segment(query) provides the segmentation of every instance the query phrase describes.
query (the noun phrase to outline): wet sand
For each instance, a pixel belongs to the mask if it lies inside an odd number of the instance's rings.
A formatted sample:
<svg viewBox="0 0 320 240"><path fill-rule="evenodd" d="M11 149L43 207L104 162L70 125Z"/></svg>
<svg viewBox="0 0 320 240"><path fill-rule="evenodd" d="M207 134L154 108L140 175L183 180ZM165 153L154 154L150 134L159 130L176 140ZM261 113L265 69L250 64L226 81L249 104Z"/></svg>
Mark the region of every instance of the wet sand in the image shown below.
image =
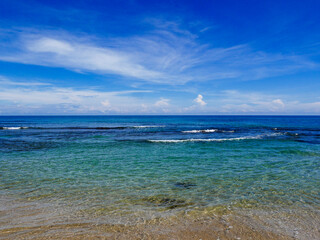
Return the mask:
<svg viewBox="0 0 320 240"><path fill-rule="evenodd" d="M234 214L229 214L218 216L209 216L199 219L192 219L179 216L164 219L162 218L157 218L139 223L127 225L123 224L103 224L91 223L55 224L49 225L45 224L31 227L11 227L0 230L0 239L160 239L204 239L245 239L264 240L275 239L279 240L296 239L310 240L315 239L320 239L319 224L320 220L318 212L310 214L306 212L304 216L297 216L293 213L283 214L275 213L272 215L258 211L249 215L244 213Z"/></svg>
<svg viewBox="0 0 320 240"><path fill-rule="evenodd" d="M18 228L14 228L3 230L0 233L1 239L257 239L295 239L295 238L280 234L264 231L258 231L249 227L244 224L238 225L231 221L227 223L212 220L210 221L202 221L182 224L162 225L150 224L133 226L115 225L102 225L80 224L70 224L49 226Z"/></svg>
<svg viewBox="0 0 320 240"><path fill-rule="evenodd" d="M299 208L295 207L281 208L270 207L266 208L257 207L243 208L232 208L225 206L216 206L196 209L192 208L187 211L182 209L172 210L145 217L136 213L130 217L126 214L119 216L113 216L105 212L85 214L76 214L74 209L68 209L59 205L44 204L39 201L33 201L29 202L7 198L0 197L0 239L18 240L23 239L124 239L157 239L161 240L168 239L215 239L242 239L265 240L274 239L285 240L289 239L312 240L320 240L320 208Z"/></svg>

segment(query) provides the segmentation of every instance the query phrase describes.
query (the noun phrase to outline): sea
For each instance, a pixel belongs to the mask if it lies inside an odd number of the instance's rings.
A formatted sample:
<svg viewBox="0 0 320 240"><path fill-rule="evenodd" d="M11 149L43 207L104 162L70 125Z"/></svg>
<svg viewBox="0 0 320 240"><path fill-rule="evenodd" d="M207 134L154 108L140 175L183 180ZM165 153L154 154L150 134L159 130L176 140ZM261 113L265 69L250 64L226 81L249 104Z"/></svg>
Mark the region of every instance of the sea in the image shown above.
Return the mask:
<svg viewBox="0 0 320 240"><path fill-rule="evenodd" d="M320 116L315 116L0 116L0 214L0 230L8 229L14 227L32 227L45 224L74 223L88 222L95 224L133 224L153 219L163 219L176 216L199 218L226 214L230 214L235 211L261 215L268 213L287 213L300 212L310 216L319 216L320 204ZM266 217L270 221L277 222L293 234L303 231L303 226L280 220L276 217ZM319 221L311 217L306 224L318 227Z"/></svg>

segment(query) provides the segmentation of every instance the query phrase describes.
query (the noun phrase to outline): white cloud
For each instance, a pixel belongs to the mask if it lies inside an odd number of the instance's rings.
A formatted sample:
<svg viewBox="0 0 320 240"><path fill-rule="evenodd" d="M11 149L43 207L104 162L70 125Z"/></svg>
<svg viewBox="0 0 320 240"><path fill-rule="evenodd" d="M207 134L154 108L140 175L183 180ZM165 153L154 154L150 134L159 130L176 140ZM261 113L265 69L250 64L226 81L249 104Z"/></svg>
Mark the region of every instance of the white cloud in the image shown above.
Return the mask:
<svg viewBox="0 0 320 240"><path fill-rule="evenodd" d="M0 85L0 111L9 114L91 114L98 114L110 112L110 113L121 114L139 112L143 103L141 99L132 96L133 93L145 93L150 91L141 90L127 91L118 91L110 92L98 91L91 89L81 90L70 88L66 88L50 86L36 86L18 85L18 87L10 87L10 88ZM111 106L110 102L114 103Z"/></svg>
<svg viewBox="0 0 320 240"><path fill-rule="evenodd" d="M160 100L155 103L155 106L160 107L165 107L169 106L169 102L170 100L169 99L161 98L160 99Z"/></svg>
<svg viewBox="0 0 320 240"><path fill-rule="evenodd" d="M80 89L56 87L52 85L43 86L40 82L39 85L27 86L27 82L18 82L17 86L11 85L9 86L0 84L0 110L1 114L159 114L163 113L178 114L320 114L320 102L302 102L290 100L290 96L282 96L272 95L256 92L242 92L234 90L228 90L212 95L206 94L206 103L200 93L194 101L196 103L191 106L185 106L186 102L171 104L169 99L165 98L160 98L156 103L151 102L152 94L148 100L146 93L151 92L144 90L106 92L92 89ZM139 99L139 93L144 93L144 97ZM13 84L13 80L5 79ZM215 104L208 104L214 101ZM206 105L206 107L198 107Z"/></svg>
<svg viewBox="0 0 320 240"><path fill-rule="evenodd" d="M299 103L294 103L290 106L289 107L290 110L293 111L297 112L298 111L310 114L320 114L320 102L315 102L303 103L297 102Z"/></svg>
<svg viewBox="0 0 320 240"><path fill-rule="evenodd" d="M282 100L280 99L275 99L277 100L273 100L272 103L274 103L274 104L279 106L284 107L284 104Z"/></svg>
<svg viewBox="0 0 320 240"><path fill-rule="evenodd" d="M211 113L236 114L320 114L320 102L301 102L296 100L292 100L292 96L280 95L282 96L262 93L260 92L242 92L235 90L226 90L219 93L212 95L215 99L215 106L205 109Z"/></svg>
<svg viewBox="0 0 320 240"><path fill-rule="evenodd" d="M280 99L277 99L273 100L271 104L273 105L271 108L271 109L276 111L277 110L283 110L285 106L284 102Z"/></svg>
<svg viewBox="0 0 320 240"><path fill-rule="evenodd" d="M278 97L280 96L269 95L257 92L240 92L236 90L225 90L220 93L219 96L221 102L220 105L223 112L244 113L253 113L282 112L286 110L284 102Z"/></svg>
<svg viewBox="0 0 320 240"><path fill-rule="evenodd" d="M194 102L195 102L201 106L205 106L207 104L204 100L203 102L203 97L200 93L195 100L194 98Z"/></svg>
<svg viewBox="0 0 320 240"><path fill-rule="evenodd" d="M110 102L107 100L105 100L101 102L102 105L106 107L110 106Z"/></svg>

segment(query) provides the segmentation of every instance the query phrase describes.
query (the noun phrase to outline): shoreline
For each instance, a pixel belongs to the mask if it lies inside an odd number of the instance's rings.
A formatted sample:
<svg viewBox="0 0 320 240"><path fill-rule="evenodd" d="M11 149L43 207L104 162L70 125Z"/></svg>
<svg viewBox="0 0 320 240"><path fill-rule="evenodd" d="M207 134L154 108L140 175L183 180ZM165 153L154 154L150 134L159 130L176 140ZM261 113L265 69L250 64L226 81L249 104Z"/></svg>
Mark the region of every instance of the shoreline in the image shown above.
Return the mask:
<svg viewBox="0 0 320 240"><path fill-rule="evenodd" d="M83 218L75 219L70 218L68 223L62 221L54 223L42 220L32 226L23 226L23 224L19 224L19 218L7 219L9 227L0 229L0 239L89 239L180 239L217 239L221 240L226 239L246 239L263 240L276 239L287 240L292 239L311 240L320 238L320 210L310 211L305 210L299 211L277 211L271 212L260 210L254 210L240 209L229 213L215 214L211 213L196 217L184 214L179 214L168 217L157 217L147 220L142 220L129 224L109 224L101 222L98 218L94 221ZM29 217L30 221L37 218L37 214L31 211L23 217ZM0 223L4 223L3 218ZM47 216L49 221L50 215Z"/></svg>
<svg viewBox="0 0 320 240"><path fill-rule="evenodd" d="M190 222L187 221L182 223L169 224L157 223L140 224L132 226L129 226L118 224L113 225L109 224L87 224L83 223L75 224L69 224L47 225L35 227L15 228L5 229L0 231L0 235L1 239L160 239L222 239L253 239L257 240L274 239L281 239L286 240L295 238L281 234L253 229L245 224L238 224L228 216L223 218Z"/></svg>

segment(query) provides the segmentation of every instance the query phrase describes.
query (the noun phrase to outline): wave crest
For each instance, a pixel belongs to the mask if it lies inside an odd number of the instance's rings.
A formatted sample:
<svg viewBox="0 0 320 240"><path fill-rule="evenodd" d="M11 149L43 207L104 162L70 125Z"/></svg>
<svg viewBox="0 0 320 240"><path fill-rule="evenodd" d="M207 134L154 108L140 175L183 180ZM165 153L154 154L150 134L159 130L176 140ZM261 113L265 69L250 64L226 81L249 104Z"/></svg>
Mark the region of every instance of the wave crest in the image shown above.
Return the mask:
<svg viewBox="0 0 320 240"><path fill-rule="evenodd" d="M209 133L218 131L218 129L206 129L204 130L194 130L182 131L182 133Z"/></svg>
<svg viewBox="0 0 320 240"><path fill-rule="evenodd" d="M248 139L260 139L264 136L248 136L244 137L230 138L212 139L188 139L170 140L148 140L149 142L160 143L171 143L188 142L214 142L231 141L236 141Z"/></svg>
<svg viewBox="0 0 320 240"><path fill-rule="evenodd" d="M284 135L280 133L273 133L271 134L265 134L253 136L247 136L231 138L212 139L192 139L194 138L188 139L172 139L154 140L147 140L148 142L159 143L171 143L190 142L214 142L233 141L245 140L256 139L262 139L265 137L271 137L275 136Z"/></svg>
<svg viewBox="0 0 320 240"><path fill-rule="evenodd" d="M26 129L29 127L1 127L0 129L7 130L17 130L22 129Z"/></svg>
<svg viewBox="0 0 320 240"><path fill-rule="evenodd" d="M205 129L203 130L192 130L182 131L182 133L206 133L221 132L229 132L231 133L235 131L233 130L227 131L227 130L211 129Z"/></svg>

